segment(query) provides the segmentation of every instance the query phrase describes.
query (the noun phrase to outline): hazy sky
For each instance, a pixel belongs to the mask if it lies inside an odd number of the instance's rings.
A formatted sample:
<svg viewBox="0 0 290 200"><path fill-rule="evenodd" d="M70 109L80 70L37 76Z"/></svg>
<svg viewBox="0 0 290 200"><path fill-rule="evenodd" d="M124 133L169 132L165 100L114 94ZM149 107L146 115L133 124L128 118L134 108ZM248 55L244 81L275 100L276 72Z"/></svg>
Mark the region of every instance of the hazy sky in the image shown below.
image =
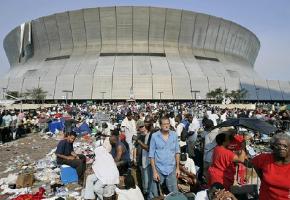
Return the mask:
<svg viewBox="0 0 290 200"><path fill-rule="evenodd" d="M276 80L290 80L290 0L165 0L126 0L101 0L11 0L1 0L0 13L1 13L0 22L0 38L1 42L0 55L0 77L9 70L9 64L4 51L2 43L4 38L10 30L26 21L58 12L73 10L90 7L125 5L135 5L164 7L182 9L200 12L212 15L233 21L249 29L260 39L261 47L255 66L256 71L264 78Z"/></svg>

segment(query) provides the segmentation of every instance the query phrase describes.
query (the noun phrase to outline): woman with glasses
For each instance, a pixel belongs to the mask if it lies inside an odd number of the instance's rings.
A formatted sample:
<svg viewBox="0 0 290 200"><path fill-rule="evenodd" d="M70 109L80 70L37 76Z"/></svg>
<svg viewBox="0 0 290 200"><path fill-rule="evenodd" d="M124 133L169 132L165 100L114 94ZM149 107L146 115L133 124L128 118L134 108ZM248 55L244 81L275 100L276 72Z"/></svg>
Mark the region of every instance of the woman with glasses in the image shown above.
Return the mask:
<svg viewBox="0 0 290 200"><path fill-rule="evenodd" d="M261 185L260 189L259 200L290 200L290 135L283 133L279 133L274 135L270 142L272 150L272 153L263 153L253 158L252 163L258 175L261 180Z"/></svg>

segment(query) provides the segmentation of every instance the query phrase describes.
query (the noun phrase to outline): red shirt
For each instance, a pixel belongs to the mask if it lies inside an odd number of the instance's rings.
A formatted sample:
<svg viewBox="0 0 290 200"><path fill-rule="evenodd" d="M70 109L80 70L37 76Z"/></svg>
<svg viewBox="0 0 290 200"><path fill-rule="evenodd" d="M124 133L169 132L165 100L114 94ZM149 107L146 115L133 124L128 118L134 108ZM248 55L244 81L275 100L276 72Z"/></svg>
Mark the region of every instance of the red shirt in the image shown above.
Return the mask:
<svg viewBox="0 0 290 200"><path fill-rule="evenodd" d="M260 189L259 200L289 200L290 198L290 164L279 164L275 163L273 154L269 153L264 153L255 157L252 161L252 162L256 169L260 169L262 172L261 185Z"/></svg>
<svg viewBox="0 0 290 200"><path fill-rule="evenodd" d="M235 154L231 151L222 146L216 146L214 150L213 155L212 163L208 170L209 178L209 185L211 185L216 182L223 184L226 189L229 190L230 186L233 185L235 172L231 166L231 163L232 165Z"/></svg>

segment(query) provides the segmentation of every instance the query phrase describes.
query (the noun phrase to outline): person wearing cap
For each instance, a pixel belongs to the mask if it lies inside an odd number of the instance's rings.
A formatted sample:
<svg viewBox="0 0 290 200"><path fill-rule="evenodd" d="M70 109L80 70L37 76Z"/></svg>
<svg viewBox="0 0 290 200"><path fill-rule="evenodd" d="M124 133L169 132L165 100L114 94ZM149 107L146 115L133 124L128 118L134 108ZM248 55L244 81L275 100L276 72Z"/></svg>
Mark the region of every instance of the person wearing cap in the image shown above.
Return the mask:
<svg viewBox="0 0 290 200"><path fill-rule="evenodd" d="M188 192L190 191L193 192L197 184L196 169L194 161L190 158L188 156L186 153L182 153L180 156L180 167L179 165L180 171L179 182L178 186L181 190L183 187L181 186L185 185L189 185L190 186L189 191L185 191Z"/></svg>
<svg viewBox="0 0 290 200"><path fill-rule="evenodd" d="M143 144L145 137L145 132L144 121L140 120L139 119L136 123L137 132L137 136L133 136L132 140L133 140L134 145L133 152L133 163L136 168L136 172L137 184L142 190L142 180L141 176L142 162L142 148L139 142L142 142Z"/></svg>
<svg viewBox="0 0 290 200"><path fill-rule="evenodd" d="M151 185L152 177L152 171L148 155L150 145L151 135L152 137L153 122L152 118L150 116L146 116L144 122L142 121L138 121L137 124L138 130L144 135L140 137L135 137L134 140L135 140L137 145L141 148L141 153L138 165L140 167L142 176L142 186L143 192L145 199L149 199L149 193Z"/></svg>

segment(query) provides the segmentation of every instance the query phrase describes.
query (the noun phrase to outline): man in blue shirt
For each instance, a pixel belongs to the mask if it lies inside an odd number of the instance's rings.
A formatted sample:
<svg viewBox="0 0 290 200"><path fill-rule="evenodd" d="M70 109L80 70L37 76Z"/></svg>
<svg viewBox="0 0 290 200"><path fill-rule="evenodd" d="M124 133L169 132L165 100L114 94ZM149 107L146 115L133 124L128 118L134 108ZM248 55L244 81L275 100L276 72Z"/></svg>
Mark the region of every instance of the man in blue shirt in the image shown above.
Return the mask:
<svg viewBox="0 0 290 200"><path fill-rule="evenodd" d="M77 136L75 132L70 132L66 138L62 140L58 143L57 148L55 153L57 157L57 163L61 165L63 164L68 165L76 169L78 176L80 185L81 184L82 185L84 177L84 173L86 169L86 158L84 155L80 154L77 155L74 151L73 146L73 142L75 141L76 137Z"/></svg>
<svg viewBox="0 0 290 200"><path fill-rule="evenodd" d="M149 157L153 173L153 181L151 185L151 194L154 198L159 196L158 191L158 184L162 185L165 180L169 192L178 192L177 185L177 179L180 173L179 167L180 155L180 150L178 142L178 138L176 133L170 130L170 121L168 117L165 116L160 119L161 130L153 134L150 143Z"/></svg>

